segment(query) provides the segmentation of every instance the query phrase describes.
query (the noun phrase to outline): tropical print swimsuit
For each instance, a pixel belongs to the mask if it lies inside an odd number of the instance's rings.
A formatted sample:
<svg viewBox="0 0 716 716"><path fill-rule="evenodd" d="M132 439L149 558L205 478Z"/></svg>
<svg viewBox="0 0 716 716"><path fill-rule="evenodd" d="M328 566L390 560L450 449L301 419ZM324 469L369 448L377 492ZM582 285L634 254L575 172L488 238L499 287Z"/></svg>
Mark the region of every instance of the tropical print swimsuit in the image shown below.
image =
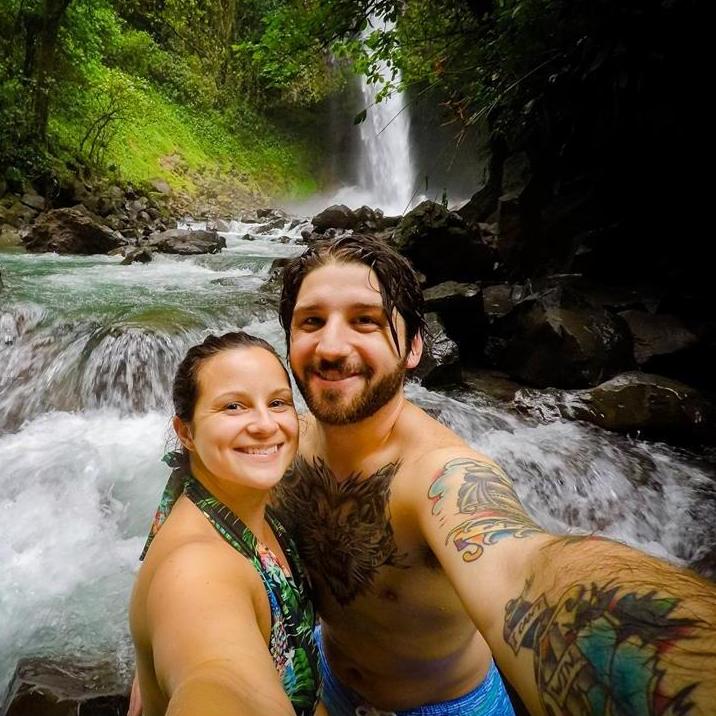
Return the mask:
<svg viewBox="0 0 716 716"><path fill-rule="evenodd" d="M309 716L314 713L320 688L319 655L313 633L316 621L310 593L310 584L293 542L277 519L267 510L266 517L290 565L290 570L283 567L268 547L257 540L249 528L227 507L209 493L203 485L186 470L184 459L181 453L171 453L163 459L174 469L165 489L155 515L151 530L140 559L144 558L154 537L180 496L184 494L195 504L224 539L251 562L261 577L268 597L271 611L271 632L269 642L269 650L284 688L298 716Z"/></svg>

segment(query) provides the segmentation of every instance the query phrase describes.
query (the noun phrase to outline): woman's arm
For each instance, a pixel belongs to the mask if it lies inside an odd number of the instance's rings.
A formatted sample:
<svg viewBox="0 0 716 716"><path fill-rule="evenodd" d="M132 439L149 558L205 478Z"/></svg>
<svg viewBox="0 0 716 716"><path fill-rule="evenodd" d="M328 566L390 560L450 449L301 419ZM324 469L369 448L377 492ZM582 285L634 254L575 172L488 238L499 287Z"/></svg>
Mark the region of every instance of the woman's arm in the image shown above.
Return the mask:
<svg viewBox="0 0 716 716"><path fill-rule="evenodd" d="M247 561L213 544L193 543L179 548L166 558L156 571L148 588L146 600L146 613L148 636L151 642L157 684L168 700L167 714L173 716L251 716L262 713L278 716L294 716L294 710L283 689L259 623L265 596L259 577ZM264 611L265 629L269 629L270 617L267 604Z"/></svg>

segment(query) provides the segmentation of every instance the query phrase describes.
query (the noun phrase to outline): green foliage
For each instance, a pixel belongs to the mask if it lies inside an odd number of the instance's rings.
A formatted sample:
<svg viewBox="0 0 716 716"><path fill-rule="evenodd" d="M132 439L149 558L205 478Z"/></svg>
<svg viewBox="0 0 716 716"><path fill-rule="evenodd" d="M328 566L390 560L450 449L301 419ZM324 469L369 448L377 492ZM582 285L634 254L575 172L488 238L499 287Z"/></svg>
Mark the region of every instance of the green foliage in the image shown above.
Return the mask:
<svg viewBox="0 0 716 716"><path fill-rule="evenodd" d="M293 75L264 73L261 65L242 57L236 48L261 37L265 29L263 18L283 6L279 0L69 0L65 9L61 0L0 0L0 170L12 165L28 178L50 171L55 156L74 164L85 163L102 172L113 166L125 179L140 183L162 177L176 188L191 191L200 172L230 175L253 192L300 192L316 186L311 174L315 152L268 121L258 108L276 101L305 102L322 95L320 62L310 67L298 66ZM54 57L45 84L49 98L48 142L35 140L33 117L37 83L26 62L44 17L51 5L61 12ZM163 164L167 156L180 158L181 170Z"/></svg>

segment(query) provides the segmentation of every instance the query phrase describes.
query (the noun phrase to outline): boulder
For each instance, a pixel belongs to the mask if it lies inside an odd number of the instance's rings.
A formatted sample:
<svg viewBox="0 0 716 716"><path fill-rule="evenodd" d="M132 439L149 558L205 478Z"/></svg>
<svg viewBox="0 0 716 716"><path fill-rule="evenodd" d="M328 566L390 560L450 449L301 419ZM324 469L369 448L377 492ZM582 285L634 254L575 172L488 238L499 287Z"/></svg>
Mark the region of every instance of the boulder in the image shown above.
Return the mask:
<svg viewBox="0 0 716 716"><path fill-rule="evenodd" d="M254 233L262 235L268 234L277 229L283 228L287 220L283 218L274 218L256 228Z"/></svg>
<svg viewBox="0 0 716 716"><path fill-rule="evenodd" d="M119 233L102 224L85 207L81 206L51 210L40 215L24 237L23 241L28 252L38 253L45 252L54 252L62 254L105 254L118 247L126 245L128 241Z"/></svg>
<svg viewBox="0 0 716 716"><path fill-rule="evenodd" d="M356 226L357 218L355 213L348 207L344 205L332 205L321 212L312 218L311 222L315 230L320 233L324 232L328 229L340 229L347 230L352 229Z"/></svg>
<svg viewBox="0 0 716 716"><path fill-rule="evenodd" d="M640 367L644 366L654 357L672 354L686 349L696 344L698 339L679 318L666 314L652 314L647 312L634 310L627 310L619 314L628 324L633 337L635 361Z"/></svg>
<svg viewBox="0 0 716 716"><path fill-rule="evenodd" d="M589 303L566 288L557 288L525 298L504 318L498 321L494 327L502 345L492 347L491 357L496 367L507 372L514 379L536 387L580 388L594 386L619 373L634 368L632 341L628 327L623 319Z"/></svg>
<svg viewBox="0 0 716 716"><path fill-rule="evenodd" d="M16 228L9 224L4 224L0 223L0 247L11 247L22 246L22 240L20 231Z"/></svg>
<svg viewBox="0 0 716 716"><path fill-rule="evenodd" d="M374 209L364 205L355 211L356 222L354 228L357 233L366 234L373 234L382 230L385 226L383 212L379 209Z"/></svg>
<svg viewBox="0 0 716 716"><path fill-rule="evenodd" d="M560 402L560 411L564 417L588 421L606 429L648 439L663 440L673 444L693 445L697 444L716 445L716 407L697 390L680 382L652 374L629 371L591 389L573 393Z"/></svg>
<svg viewBox="0 0 716 716"><path fill-rule="evenodd" d="M133 247L126 252L124 258L121 263L121 265L128 265L134 263L143 263L145 264L151 262L153 257L153 251L146 247Z"/></svg>
<svg viewBox="0 0 716 716"><path fill-rule="evenodd" d="M271 220L280 219L287 221L289 217L287 213L281 209L277 208L258 208L256 211L256 217L260 220Z"/></svg>
<svg viewBox="0 0 716 716"><path fill-rule="evenodd" d="M426 312L433 312L438 315L447 335L457 343L465 362L474 362L481 354L485 339L486 320L481 289L475 284L446 281L423 291Z"/></svg>
<svg viewBox="0 0 716 716"><path fill-rule="evenodd" d="M171 187L166 181L161 179L158 179L151 182L152 187L158 192L165 195L171 193Z"/></svg>
<svg viewBox="0 0 716 716"><path fill-rule="evenodd" d="M0 200L0 223L4 223L16 228L20 228L33 221L38 214L38 210L23 204L19 198L13 194L8 194Z"/></svg>
<svg viewBox="0 0 716 716"><path fill-rule="evenodd" d="M119 675L116 663L67 662L47 659L22 659L18 663L0 712L5 716L123 716L127 713L129 685L127 678Z"/></svg>
<svg viewBox="0 0 716 716"><path fill-rule="evenodd" d="M435 313L427 313L425 317L427 326L427 330L424 336L424 348L420 362L411 374L419 379L425 387L434 388L460 384L462 376L460 361L460 354L458 346L446 333L439 316Z"/></svg>
<svg viewBox="0 0 716 716"><path fill-rule="evenodd" d="M494 273L496 253L482 241L477 230L467 228L464 221L459 215L432 201L424 201L404 217L393 232L393 242L397 249L412 262L415 268L425 274L429 286L450 280L468 282L491 277Z"/></svg>
<svg viewBox="0 0 716 716"><path fill-rule="evenodd" d="M34 191L28 191L22 195L21 202L26 206L40 212L46 208L46 202L45 198L41 196Z"/></svg>
<svg viewBox="0 0 716 716"><path fill-rule="evenodd" d="M214 253L220 252L222 248L226 248L226 240L215 231L180 229L171 229L155 233L150 236L147 242L149 247L163 253L188 255Z"/></svg>

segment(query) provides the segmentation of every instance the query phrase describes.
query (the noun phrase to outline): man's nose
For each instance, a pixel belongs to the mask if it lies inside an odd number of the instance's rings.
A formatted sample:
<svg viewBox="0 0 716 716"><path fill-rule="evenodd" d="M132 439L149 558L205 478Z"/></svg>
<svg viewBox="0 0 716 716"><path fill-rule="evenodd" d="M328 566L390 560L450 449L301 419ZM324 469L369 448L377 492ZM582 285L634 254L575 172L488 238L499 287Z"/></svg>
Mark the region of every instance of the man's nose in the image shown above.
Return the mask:
<svg viewBox="0 0 716 716"><path fill-rule="evenodd" d="M316 353L318 357L331 361L346 357L350 353L351 347L348 338L348 333L347 328L341 319L329 319L324 325L320 331L318 343L316 347Z"/></svg>

